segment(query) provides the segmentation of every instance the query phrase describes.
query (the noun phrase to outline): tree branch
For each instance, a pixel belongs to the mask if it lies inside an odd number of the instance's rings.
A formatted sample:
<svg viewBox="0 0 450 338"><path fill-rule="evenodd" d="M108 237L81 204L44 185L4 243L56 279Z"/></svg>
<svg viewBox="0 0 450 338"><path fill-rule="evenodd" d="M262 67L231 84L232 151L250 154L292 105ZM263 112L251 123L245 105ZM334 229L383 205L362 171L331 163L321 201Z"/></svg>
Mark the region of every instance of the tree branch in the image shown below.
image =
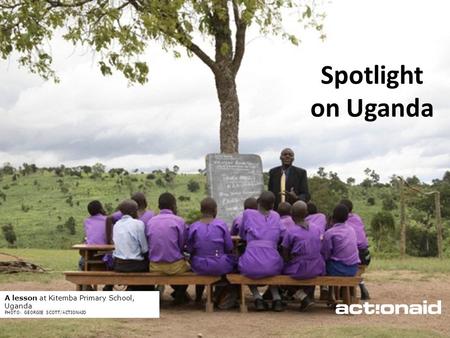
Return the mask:
<svg viewBox="0 0 450 338"><path fill-rule="evenodd" d="M217 68L215 62L196 44L192 41L183 29L181 25L178 20L176 25L177 31L183 36L176 36L169 34L168 35L178 41L179 43L187 48L198 57L214 72L218 69Z"/></svg>
<svg viewBox="0 0 450 338"><path fill-rule="evenodd" d="M75 2L70 4L64 3L63 3L59 0L44 0L53 7L78 7L82 6L87 3L92 2L95 0L84 0Z"/></svg>
<svg viewBox="0 0 450 338"><path fill-rule="evenodd" d="M244 55L245 49L245 40L247 24L240 18L238 5L236 1L237 0L233 0L233 10L236 27L237 28L235 37L236 41L234 57L232 63L232 67L235 76L239 69Z"/></svg>

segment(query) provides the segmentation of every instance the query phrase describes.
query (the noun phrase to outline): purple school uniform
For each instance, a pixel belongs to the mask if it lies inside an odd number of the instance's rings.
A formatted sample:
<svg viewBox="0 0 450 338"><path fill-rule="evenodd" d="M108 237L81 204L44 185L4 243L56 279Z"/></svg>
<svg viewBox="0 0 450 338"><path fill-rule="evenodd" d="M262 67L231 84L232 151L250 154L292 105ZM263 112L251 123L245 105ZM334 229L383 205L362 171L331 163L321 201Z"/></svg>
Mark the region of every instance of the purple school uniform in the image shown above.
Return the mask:
<svg viewBox="0 0 450 338"><path fill-rule="evenodd" d="M150 219L154 216L154 213L150 210L145 210L145 211L138 219L142 221L145 224L147 224ZM123 215L120 211L116 211L111 215L113 219L113 223L114 223L121 219Z"/></svg>
<svg viewBox="0 0 450 338"><path fill-rule="evenodd" d="M310 226L308 230L298 225L295 226L288 229L283 237L282 246L288 249L292 257L289 262L285 263L283 270L283 274L288 275L297 279L306 279L311 278L325 274L325 263L321 254L321 245L320 232L318 228Z"/></svg>
<svg viewBox="0 0 450 338"><path fill-rule="evenodd" d="M246 250L239 260L239 269L242 274L253 279L257 279L280 274L283 267L283 261L277 250L277 245L280 239L281 232L280 223L280 216L275 211L270 211L268 215L263 214L257 210L253 210L249 209L244 211L242 224L240 228L240 237L247 242Z"/></svg>
<svg viewBox="0 0 450 338"><path fill-rule="evenodd" d="M290 215L285 215L287 216L281 216L280 220L281 236L283 238L285 234L288 229L296 226L296 225Z"/></svg>
<svg viewBox="0 0 450 338"><path fill-rule="evenodd" d="M243 213L243 212L240 214L233 220L231 228L230 233L232 236L236 236L239 235L239 229L242 223Z"/></svg>
<svg viewBox="0 0 450 338"><path fill-rule="evenodd" d="M330 259L336 261L349 265L359 264L360 262L357 245L356 235L354 229L347 223L338 223L325 232L322 244L321 253L326 261Z"/></svg>
<svg viewBox="0 0 450 338"><path fill-rule="evenodd" d="M232 272L236 263L235 258L230 254L233 248L233 244L227 224L223 221L219 219L214 219L208 225L199 221L192 224L189 229L187 244L187 250L191 255L191 267L194 272L201 275L222 275Z"/></svg>
<svg viewBox="0 0 450 338"><path fill-rule="evenodd" d="M107 244L106 239L106 233L105 229L106 215L98 214L93 216L88 217L84 222L84 229L86 237L86 244Z"/></svg>
<svg viewBox="0 0 450 338"><path fill-rule="evenodd" d="M146 234L149 247L149 260L152 262L158 262L171 263L184 258L183 251L185 245L187 233L185 222L182 218L176 215L170 210L166 209L162 209L159 214L151 218L146 225Z"/></svg>
<svg viewBox="0 0 450 338"><path fill-rule="evenodd" d="M312 214L307 216L305 219L308 223L310 227L312 227L317 228L320 232L322 238L325 232L327 221L326 216L322 213L315 213L317 214Z"/></svg>
<svg viewBox="0 0 450 338"><path fill-rule="evenodd" d="M365 232L365 227L363 222L360 216L354 213L350 213L346 222L348 224L354 229L356 234L357 242L358 249L367 249L368 247L368 241Z"/></svg>

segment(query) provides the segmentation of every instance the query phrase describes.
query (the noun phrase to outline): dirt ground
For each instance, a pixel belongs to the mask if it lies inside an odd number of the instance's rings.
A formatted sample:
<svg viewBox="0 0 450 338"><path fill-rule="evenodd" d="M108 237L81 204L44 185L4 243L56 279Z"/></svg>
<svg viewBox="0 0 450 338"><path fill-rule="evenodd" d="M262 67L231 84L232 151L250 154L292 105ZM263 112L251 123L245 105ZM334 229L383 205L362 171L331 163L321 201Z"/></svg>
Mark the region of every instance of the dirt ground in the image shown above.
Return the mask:
<svg viewBox="0 0 450 338"><path fill-rule="evenodd" d="M414 330L427 330L445 336L450 336L450 284L447 275L441 274L428 275L404 271L391 271L387 272L369 272L366 276L366 282L372 298L370 303L379 304L420 304L424 299L433 304L438 300L442 300L442 315L350 315L338 316L324 304L318 303L307 313L301 313L297 310L299 305L295 303L290 303L283 313L266 312L260 313L254 312L249 298L249 312L245 314L238 313L238 309L223 311L218 310L210 314L204 313L204 308L193 303L180 307L174 307L170 304L169 287L166 288L161 305L161 319L145 319L115 320L115 323L119 322L127 337L135 337L142 336L144 331L146 336L167 337L238 337L299 336L303 332L316 328L335 327L376 327L385 329L396 328ZM21 282L0 284L0 290L74 290L74 285L61 279L46 283ZM107 337L114 336L106 332L103 336Z"/></svg>

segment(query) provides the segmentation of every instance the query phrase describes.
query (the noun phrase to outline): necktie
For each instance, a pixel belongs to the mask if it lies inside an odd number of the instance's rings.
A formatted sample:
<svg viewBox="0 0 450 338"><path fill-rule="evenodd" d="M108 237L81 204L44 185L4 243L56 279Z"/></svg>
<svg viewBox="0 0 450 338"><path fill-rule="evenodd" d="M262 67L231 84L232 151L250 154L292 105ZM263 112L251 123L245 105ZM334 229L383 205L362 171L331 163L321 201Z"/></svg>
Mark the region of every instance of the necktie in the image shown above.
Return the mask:
<svg viewBox="0 0 450 338"><path fill-rule="evenodd" d="M281 176L280 189L282 194L281 197L281 202L285 202L285 195L284 195L286 187L286 176L284 171L283 171Z"/></svg>

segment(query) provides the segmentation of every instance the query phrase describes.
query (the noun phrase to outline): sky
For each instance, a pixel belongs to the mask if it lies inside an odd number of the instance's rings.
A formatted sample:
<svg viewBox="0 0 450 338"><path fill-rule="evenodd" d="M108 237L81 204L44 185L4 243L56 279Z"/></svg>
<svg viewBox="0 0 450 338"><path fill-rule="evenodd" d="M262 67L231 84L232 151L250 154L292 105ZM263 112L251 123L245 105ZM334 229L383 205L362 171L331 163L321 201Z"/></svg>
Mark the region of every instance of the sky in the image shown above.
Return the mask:
<svg viewBox="0 0 450 338"><path fill-rule="evenodd" d="M274 37L264 37L254 30L249 31L245 55L237 79L240 108L240 153L261 155L265 171L279 164L279 152L286 147L292 148L296 153L295 165L305 168L311 176L320 167L337 172L341 178L354 177L359 181L364 178L364 169L368 167L380 174L382 181L388 180L391 175L416 176L427 182L441 177L450 167L450 26L447 21L450 5L447 1L334 1L322 5L327 15L324 22L325 41L320 40L316 31L303 29L302 25L289 26L302 38L298 47ZM97 66L96 56L89 49L75 48L61 39L55 39L51 44L55 70L62 81L58 84L43 80L18 67L15 57L0 61L0 163L9 162L17 166L25 162L45 166L67 165L72 166L101 162L109 168L118 167L148 171L178 165L182 172L194 172L205 167L205 154L219 152L219 124L220 112L213 76L209 68L196 58L183 57L178 59L163 51L157 43L150 44L145 56L150 68L149 83L130 86L122 76L103 77ZM382 84L347 84L338 89L323 83L322 67L331 66L335 70L361 70L384 64L387 70L398 70L403 63L408 69L421 68L423 84L406 84L391 90ZM362 99L364 103L412 103L416 97L433 105L433 117L390 117L368 122L362 117L349 117L345 110L347 99ZM340 103L340 117L313 117L310 110L313 103Z"/></svg>

